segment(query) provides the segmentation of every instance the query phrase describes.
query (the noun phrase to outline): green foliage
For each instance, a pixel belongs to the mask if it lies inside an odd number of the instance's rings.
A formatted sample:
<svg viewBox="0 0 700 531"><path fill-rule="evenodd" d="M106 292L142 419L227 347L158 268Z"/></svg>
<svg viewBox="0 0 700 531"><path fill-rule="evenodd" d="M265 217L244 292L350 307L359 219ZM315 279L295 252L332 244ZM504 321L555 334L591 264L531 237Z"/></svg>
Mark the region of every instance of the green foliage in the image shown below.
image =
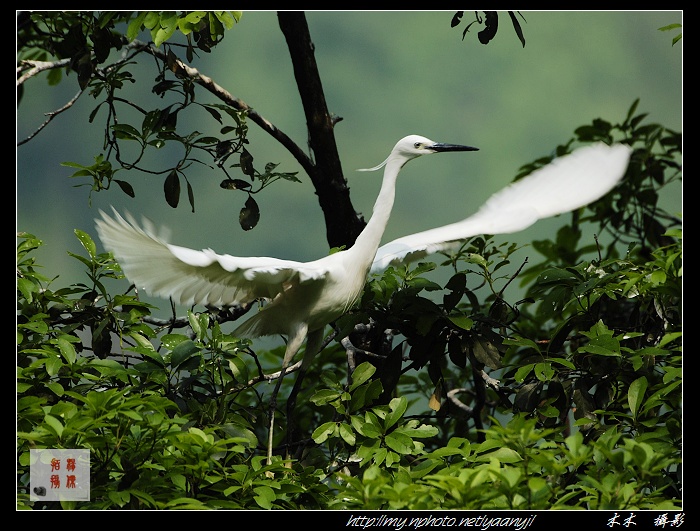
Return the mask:
<svg viewBox="0 0 700 531"><path fill-rule="evenodd" d="M113 11L98 12L82 11L33 11L20 13L18 17L19 60L37 60L46 61L52 58L69 59L70 68L85 80L94 74L96 66L105 62L113 50L121 50L123 46L134 41L143 30L147 30L157 48L172 38L176 31L187 37L187 54L190 61L194 52L193 38L200 51L209 52L241 18L242 13L238 11L149 12ZM128 26L125 34L121 29L124 24Z"/></svg>
<svg viewBox="0 0 700 531"><path fill-rule="evenodd" d="M160 320L125 284L120 268L84 231L74 231L85 252L70 255L84 267L86 282L56 288L57 279L41 273L33 253L44 244L35 235L19 233L17 249L17 479L19 508L154 509L678 509L681 503L682 425L682 220L658 207L661 189L681 179L681 134L646 122L635 101L620 124L599 118L575 130L575 137L554 149L557 156L570 151L576 142L625 142L634 148L625 180L603 199L577 211L554 238L532 243L540 262L512 264L518 246L484 236L471 239L441 262L391 269L369 281L359 303L334 325L342 344L326 347L309 369L296 408L297 427L278 414L273 459L268 465L266 453L270 383L281 359L280 349L256 353L249 343L226 330L247 308L190 309L186 316ZM245 229L254 227L260 214L253 195L277 179L297 180L270 162L259 172L247 147L247 112L234 105L201 103L194 87L203 80L191 75L174 51L181 45L190 62L196 50L208 52L241 17L235 12L31 12L18 17L20 63L56 58L98 102L89 119L105 114L104 151L87 164L66 162L98 192L116 183L128 195L135 193L122 169L162 174L166 202L177 207L184 187L194 209L194 193L186 172L196 162L225 173L221 188L247 194L239 220ZM29 501L29 450L35 448L86 448L91 450L91 501L68 504ZM154 92L164 105L147 110L115 94L134 82L130 57L114 60L111 52L150 53L159 67ZM185 111L204 110L221 128L217 135L181 128ZM146 153L175 145L183 152L169 168L150 169ZM428 278L437 267L452 273L444 285ZM239 154L230 168L238 168L246 179L234 179L224 166L232 154ZM522 167L518 178L551 161L547 156ZM527 294L515 302L507 291L516 279ZM280 395L281 409L292 382L287 377ZM147 46L134 39L146 30L153 42ZM597 236L590 242L583 227L593 227ZM61 80L53 69L49 83Z"/></svg>
<svg viewBox="0 0 700 531"><path fill-rule="evenodd" d="M682 28L682 24L672 24L664 26L660 28L657 28L661 31L668 31ZM676 44L682 37L682 33L680 33L674 37L672 41L672 46Z"/></svg>
<svg viewBox="0 0 700 531"><path fill-rule="evenodd" d="M622 133L635 149L626 180L607 197L572 215L573 223L561 229L553 241L535 242L543 261L505 274L517 246L476 237L440 265L454 272L444 286L426 278L436 264L389 270L370 281L359 304L336 324L341 338L347 335L353 346L326 348L305 378L317 383L302 390L296 411L300 436L285 449L291 457L266 463L267 408L265 367L278 367L280 352L253 353L248 342L226 332L226 323L240 316L235 310L188 311L187 316L164 321L151 317L151 307L129 292L116 295L109 285L122 279L120 268L108 254L99 254L87 233L75 231L86 255L71 255L84 265L88 282L54 290L53 280L41 274L32 254L43 243L33 235L21 233L17 251L18 503L24 507L52 507L28 501L29 448L89 448L92 453L92 501L78 503L83 508L550 509L676 509L680 508L682 345L682 236L680 220L661 211L656 204L659 189L679 177L679 135L657 126L644 126L635 114L636 101L624 123L614 126L600 120L576 131L579 138L595 139ZM594 222L611 237L608 245L582 243L580 225ZM506 290L517 276L527 288L527 298L508 303ZM280 417L276 441L292 428ZM523 172L545 163L543 159L523 168Z"/></svg>
<svg viewBox="0 0 700 531"><path fill-rule="evenodd" d="M331 507L341 509L473 509L480 510L517 509L522 510L545 509L679 509L679 505L663 494L664 472L678 462L671 447L653 449L650 445L623 437L612 428L599 439L586 443L580 431L557 442L552 441L554 430L537 429L535 420L518 414L506 425L494 424L483 443L475 444L466 439L454 437L443 447L422 455L408 467L381 467L373 464L365 469L361 476L342 476L338 496Z"/></svg>
<svg viewBox="0 0 700 531"><path fill-rule="evenodd" d="M209 52L241 18L241 11L152 12L58 12L24 12L19 16L18 49L19 63L24 70L40 61L57 60L48 80L53 85L61 80L61 65L68 73L76 71L80 90L85 91L98 102L90 114L89 121L104 120L103 151L93 156L95 164L67 161L62 165L77 169L72 178L89 178L88 182L78 186L91 186L91 193L108 190L114 181L127 196L134 197L136 191L127 179L115 177L123 169L130 180L139 173L162 176L164 197L169 206L177 208L185 189L190 208L195 211L195 191L188 177L192 165L204 165L223 174L222 189L237 190L247 196L240 213L240 224L245 231L257 225L260 215L254 195L280 178L297 183L296 172L275 171L277 163L267 163L263 172L253 166L253 156L246 150L248 126L247 121L248 109L229 95L220 95L226 104L201 102L197 90L201 84L211 91L221 91L180 59L178 52L183 49L188 63L193 62L197 52ZM129 86L138 83L134 70L140 54L150 54L157 71L152 93L163 101L162 105L149 108L130 99ZM154 168L149 162L150 151L172 149L171 166ZM213 121L210 130L203 132L182 125L197 121L192 114L201 112ZM228 168L239 168L251 182L233 178ZM135 40L144 30L149 32L153 45ZM225 166L232 155L238 155L238 162ZM125 24L127 29L125 34L120 33Z"/></svg>
<svg viewBox="0 0 700 531"><path fill-rule="evenodd" d="M414 439L429 438L437 435L437 429L432 426L421 424L416 419L399 424L408 408L407 399L403 396L392 399L388 405L369 407L382 392L381 383L377 380L370 380L376 369L370 364L366 362L358 366L353 373L352 382L346 391L339 387L336 391L326 389L322 390L312 396L311 401L318 406L329 404L337 411L336 420L319 425L312 435L314 442L318 444L328 442L341 459L359 461L359 467L371 463L389 467L401 461L401 455L420 455L423 445Z"/></svg>
<svg viewBox="0 0 700 531"><path fill-rule="evenodd" d="M91 500L84 508L317 508L325 504L328 489L319 481L318 470L289 471L280 464L266 465L256 450L258 443L248 405L256 397L246 393L248 370L242 360L242 342L223 333L215 321L210 327L210 315L189 313L186 324L192 332L186 336L146 324L151 307L128 294L111 297L104 282L121 275L119 268L108 255L95 253L95 243L84 233L77 234L89 257L75 256L87 267L91 284L52 291L49 279L38 273L31 253L43 243L31 234L23 234L17 251L18 277L18 355L17 380L18 402L18 480L25 492L18 497L20 505L28 505L29 448L87 448L91 450ZM284 471L280 478L272 481L265 474L271 471ZM159 333L159 347L153 346Z"/></svg>
<svg viewBox="0 0 700 531"><path fill-rule="evenodd" d="M230 29L241 19L241 11L215 11L211 12L195 11L193 12L183 12L179 15L175 12L139 12L133 20L126 19L129 23L126 36L129 41L133 41L143 28L149 30L151 38L155 45L159 46L168 40L178 30L184 35L189 36L194 35L198 48L206 52L223 38L225 29Z"/></svg>
<svg viewBox="0 0 700 531"><path fill-rule="evenodd" d="M483 16L477 11L475 11L475 19L466 26L462 33L462 39L464 39L471 28L474 24L483 25L484 27L477 35L480 43L486 45L494 38L498 30L499 15L497 11L484 11ZM514 30L520 41L523 47L525 47L525 39L518 17L524 18L520 12L507 11ZM455 27L460 24L464 15L464 11L458 11L453 15L450 26Z"/></svg>

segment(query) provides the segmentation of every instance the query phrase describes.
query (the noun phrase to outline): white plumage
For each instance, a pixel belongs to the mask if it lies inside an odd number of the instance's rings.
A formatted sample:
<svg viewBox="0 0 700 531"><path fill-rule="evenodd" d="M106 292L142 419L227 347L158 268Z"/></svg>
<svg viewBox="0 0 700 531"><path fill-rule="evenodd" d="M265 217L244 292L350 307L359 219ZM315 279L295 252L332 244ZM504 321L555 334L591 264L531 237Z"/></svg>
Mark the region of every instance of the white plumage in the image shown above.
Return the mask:
<svg viewBox="0 0 700 531"><path fill-rule="evenodd" d="M493 194L475 214L461 221L396 239L378 248L371 271L378 274L389 266L419 259L431 254L456 248L467 238L483 234L503 234L521 231L538 220L575 210L598 199L610 191L624 175L632 149L623 143L609 146L602 142L579 148L570 154L555 159L549 164Z"/></svg>

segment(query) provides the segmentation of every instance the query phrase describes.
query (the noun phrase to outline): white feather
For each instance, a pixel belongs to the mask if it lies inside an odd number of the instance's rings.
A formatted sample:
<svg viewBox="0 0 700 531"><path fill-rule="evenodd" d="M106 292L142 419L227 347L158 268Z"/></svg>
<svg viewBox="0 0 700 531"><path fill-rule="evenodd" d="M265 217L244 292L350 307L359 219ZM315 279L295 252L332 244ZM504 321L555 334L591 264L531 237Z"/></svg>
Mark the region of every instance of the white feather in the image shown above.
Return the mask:
<svg viewBox="0 0 700 531"><path fill-rule="evenodd" d="M578 209L600 198L611 190L624 175L632 150L629 146L621 144L609 146L602 142L579 148L570 154L555 159L549 164L493 194L475 214L458 222L396 239L380 247L377 252L371 270L375 274L392 265L397 265L419 259L431 254L452 249L459 246L465 239L478 235L513 233L524 229L541 219Z"/></svg>

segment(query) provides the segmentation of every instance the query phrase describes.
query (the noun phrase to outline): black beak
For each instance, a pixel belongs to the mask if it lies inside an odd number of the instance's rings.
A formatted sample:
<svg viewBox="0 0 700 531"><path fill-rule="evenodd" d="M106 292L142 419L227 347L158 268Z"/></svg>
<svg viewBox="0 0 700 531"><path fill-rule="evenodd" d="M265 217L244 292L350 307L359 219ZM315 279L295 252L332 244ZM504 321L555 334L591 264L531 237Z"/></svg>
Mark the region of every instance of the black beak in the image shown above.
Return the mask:
<svg viewBox="0 0 700 531"><path fill-rule="evenodd" d="M480 149L473 147L453 144L443 143L433 143L430 147L433 151L438 152L468 151L477 151Z"/></svg>

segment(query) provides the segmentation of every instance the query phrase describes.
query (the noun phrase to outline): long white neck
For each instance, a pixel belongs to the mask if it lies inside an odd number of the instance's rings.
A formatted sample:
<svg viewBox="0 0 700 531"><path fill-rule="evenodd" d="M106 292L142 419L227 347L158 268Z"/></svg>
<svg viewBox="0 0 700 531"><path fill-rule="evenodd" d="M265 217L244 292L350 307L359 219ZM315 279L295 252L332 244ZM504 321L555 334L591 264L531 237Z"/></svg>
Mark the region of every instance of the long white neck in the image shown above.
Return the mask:
<svg viewBox="0 0 700 531"><path fill-rule="evenodd" d="M363 230L357 238L354 245L348 250L354 257L356 261L369 267L373 261L385 230L394 204L396 182L399 171L406 160L391 157L387 160L384 170L384 174L380 191L373 208L372 216Z"/></svg>

